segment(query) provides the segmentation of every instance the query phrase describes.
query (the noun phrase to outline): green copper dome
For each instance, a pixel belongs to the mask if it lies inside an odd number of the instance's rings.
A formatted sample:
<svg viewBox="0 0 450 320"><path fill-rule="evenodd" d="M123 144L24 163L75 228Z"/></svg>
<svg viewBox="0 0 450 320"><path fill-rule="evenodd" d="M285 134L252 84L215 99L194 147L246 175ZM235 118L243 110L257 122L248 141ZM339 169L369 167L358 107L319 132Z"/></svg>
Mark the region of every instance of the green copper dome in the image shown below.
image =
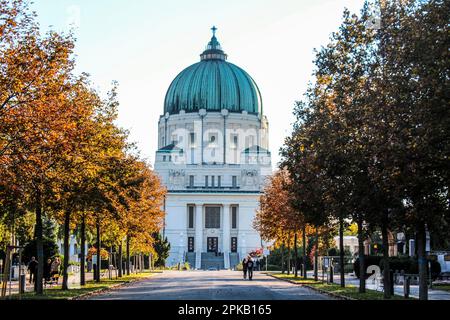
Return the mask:
<svg viewBox="0 0 450 320"><path fill-rule="evenodd" d="M231 112L241 112L245 110L249 113L255 114L262 113L262 101L259 89L255 82L247 72L235 65L226 61L227 56L223 51L215 36L216 27L213 27L213 36L206 49L201 55L201 61L186 68L173 80L166 94L164 108L164 113L175 114L182 110L186 112L197 112L201 109L205 109L208 111L219 111L226 109Z"/></svg>

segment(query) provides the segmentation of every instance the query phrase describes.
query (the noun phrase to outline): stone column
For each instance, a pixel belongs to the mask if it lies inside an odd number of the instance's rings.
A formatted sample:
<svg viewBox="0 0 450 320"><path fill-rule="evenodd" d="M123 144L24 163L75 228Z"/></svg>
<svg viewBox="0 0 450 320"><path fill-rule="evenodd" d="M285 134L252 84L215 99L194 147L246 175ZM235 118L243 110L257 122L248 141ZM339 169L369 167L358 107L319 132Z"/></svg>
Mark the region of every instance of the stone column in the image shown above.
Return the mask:
<svg viewBox="0 0 450 320"><path fill-rule="evenodd" d="M201 204L196 204L195 209L196 207L195 224L195 242L196 260L196 264L195 268L200 270L201 266L201 254L203 250L203 205Z"/></svg>
<svg viewBox="0 0 450 320"><path fill-rule="evenodd" d="M226 109L222 109L221 112L221 113L223 117L223 125L224 123L223 130L223 163L226 164L226 150L227 146L226 141L227 136L226 133L227 132L226 125L226 119L229 113L230 112Z"/></svg>
<svg viewBox="0 0 450 320"><path fill-rule="evenodd" d="M409 242L409 256L411 257L415 256L415 241L414 239L410 239Z"/></svg>
<svg viewBox="0 0 450 320"><path fill-rule="evenodd" d="M225 269L229 269L230 267L229 255L230 253L230 241L231 243L230 234L230 205L228 204L224 204L223 207L223 238L222 236L223 242L224 264Z"/></svg>
<svg viewBox="0 0 450 320"><path fill-rule="evenodd" d="M204 117L205 117L207 113L206 109L200 109L199 111L199 115L201 119L201 164L205 163L204 162L204 125Z"/></svg>

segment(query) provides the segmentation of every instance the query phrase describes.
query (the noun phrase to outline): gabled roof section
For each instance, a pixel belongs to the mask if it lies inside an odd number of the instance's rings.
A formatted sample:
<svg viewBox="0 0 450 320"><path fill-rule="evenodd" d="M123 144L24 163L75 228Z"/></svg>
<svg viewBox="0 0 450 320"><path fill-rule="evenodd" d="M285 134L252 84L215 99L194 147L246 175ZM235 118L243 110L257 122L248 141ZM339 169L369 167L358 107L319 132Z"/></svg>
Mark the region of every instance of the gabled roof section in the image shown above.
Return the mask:
<svg viewBox="0 0 450 320"><path fill-rule="evenodd" d="M184 152L183 149L182 149L178 147L173 143L170 144L164 147L159 149L157 152L160 153L182 153Z"/></svg>
<svg viewBox="0 0 450 320"><path fill-rule="evenodd" d="M270 151L264 148L257 145L254 145L244 150L243 153L263 153L270 154Z"/></svg>

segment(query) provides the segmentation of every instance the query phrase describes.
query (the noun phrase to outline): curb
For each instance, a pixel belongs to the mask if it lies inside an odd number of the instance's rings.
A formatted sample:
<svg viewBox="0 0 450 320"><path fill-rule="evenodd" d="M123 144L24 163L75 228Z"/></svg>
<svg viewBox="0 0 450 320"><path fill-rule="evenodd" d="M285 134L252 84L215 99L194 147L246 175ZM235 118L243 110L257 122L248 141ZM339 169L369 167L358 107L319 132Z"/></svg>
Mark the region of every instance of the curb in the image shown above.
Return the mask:
<svg viewBox="0 0 450 320"><path fill-rule="evenodd" d="M314 287L309 285L305 284L298 283L292 280L288 279L279 278L274 276L274 275L267 273L265 274L273 278L291 283L293 284L302 286L309 289L313 290L322 294L327 295L340 300L359 300L357 299L356 299L340 295L333 293L320 289Z"/></svg>
<svg viewBox="0 0 450 320"><path fill-rule="evenodd" d="M116 284L109 287L100 289L90 292L86 293L73 297L68 298L67 300L84 300L84 299L89 297L94 296L105 293L109 291L112 291L119 288L138 282L152 277L153 276L148 276L150 277L145 278L130 280L126 281L122 283Z"/></svg>

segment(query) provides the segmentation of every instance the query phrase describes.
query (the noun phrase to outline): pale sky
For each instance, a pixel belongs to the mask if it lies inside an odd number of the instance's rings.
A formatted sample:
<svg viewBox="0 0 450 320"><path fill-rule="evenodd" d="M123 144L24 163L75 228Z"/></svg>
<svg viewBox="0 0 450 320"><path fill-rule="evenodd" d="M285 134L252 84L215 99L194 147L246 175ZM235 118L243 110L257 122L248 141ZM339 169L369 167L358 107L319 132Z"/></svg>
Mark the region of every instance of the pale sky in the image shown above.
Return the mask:
<svg viewBox="0 0 450 320"><path fill-rule="evenodd" d="M295 101L302 98L313 70L314 49L327 44L330 34L338 29L345 6L356 14L362 8L363 0L208 0L35 0L32 8L37 11L43 32L50 26L57 31L66 31L75 24L77 72L87 72L98 89L105 95L114 79L119 82L119 99L120 103L118 124L130 131L130 141L136 141L143 157L153 163L157 144L157 125L159 116L163 113L164 98L171 81L185 68L199 61L199 56L211 38L211 28L214 24L218 28L217 37L230 61L247 71L259 86L262 96L265 114L268 118L270 127L270 146L274 166L280 159L278 152L286 136L290 134L294 119L292 112Z"/></svg>

